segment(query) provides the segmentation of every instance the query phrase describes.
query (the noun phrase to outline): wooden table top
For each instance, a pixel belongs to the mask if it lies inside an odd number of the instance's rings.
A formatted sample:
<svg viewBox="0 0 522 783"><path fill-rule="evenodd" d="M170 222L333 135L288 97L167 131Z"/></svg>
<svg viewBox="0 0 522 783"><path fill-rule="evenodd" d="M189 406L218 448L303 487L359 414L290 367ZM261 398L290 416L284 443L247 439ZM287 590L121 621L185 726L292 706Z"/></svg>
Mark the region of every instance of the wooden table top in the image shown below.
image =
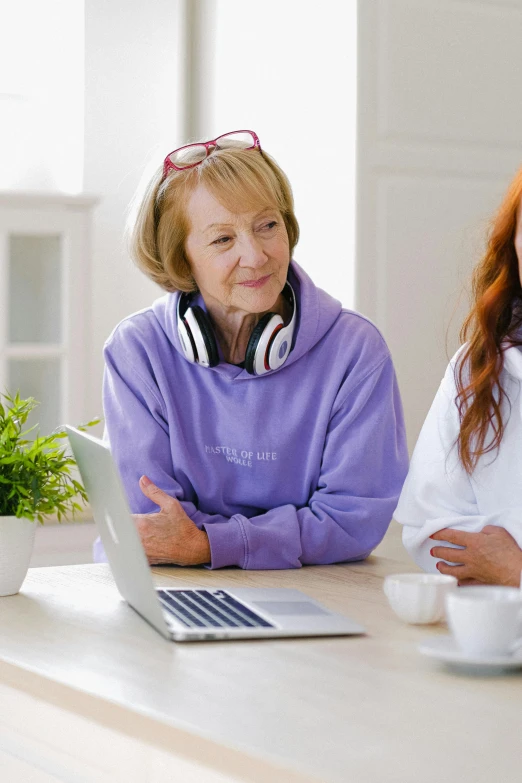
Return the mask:
<svg viewBox="0 0 522 783"><path fill-rule="evenodd" d="M417 653L417 644L424 638L448 632L444 625L409 627L393 616L381 589L385 574L417 569L392 555L370 557L366 562L286 571L249 572L231 568L217 571L163 567L153 569L156 585L294 587L363 624L368 631L365 637L353 637L175 644L164 640L121 600L105 564L31 569L19 595L0 599L0 681L132 734L136 733L164 747L191 747L198 758L217 758L222 749L223 771L234 754L249 762L245 780L291 781L438 783L442 780L489 782L494 777L503 783L522 779L520 720L522 716L522 675L515 673L491 677L464 675L447 669Z"/></svg>

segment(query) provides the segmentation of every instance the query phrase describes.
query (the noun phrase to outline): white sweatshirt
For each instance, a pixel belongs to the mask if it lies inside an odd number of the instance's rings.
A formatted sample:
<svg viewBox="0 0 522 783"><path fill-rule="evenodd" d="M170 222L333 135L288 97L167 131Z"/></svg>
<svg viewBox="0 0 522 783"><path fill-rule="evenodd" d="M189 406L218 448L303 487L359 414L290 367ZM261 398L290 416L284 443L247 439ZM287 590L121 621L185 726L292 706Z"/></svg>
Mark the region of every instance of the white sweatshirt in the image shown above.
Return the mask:
<svg viewBox="0 0 522 783"><path fill-rule="evenodd" d="M437 559L430 556L430 548L445 544L428 539L435 532L448 527L476 533L487 525L495 525L505 528L522 548L522 397L520 393L520 382L522 378L522 351L515 346L505 350L501 383L509 399L503 404L502 413L505 429L500 448L481 457L470 478L459 461L456 442L459 432L459 415L455 404L456 388L454 376L455 362L459 352L453 358L448 367L422 429L412 457L410 468L393 517L404 526L403 543L417 564L426 571L435 572Z"/></svg>

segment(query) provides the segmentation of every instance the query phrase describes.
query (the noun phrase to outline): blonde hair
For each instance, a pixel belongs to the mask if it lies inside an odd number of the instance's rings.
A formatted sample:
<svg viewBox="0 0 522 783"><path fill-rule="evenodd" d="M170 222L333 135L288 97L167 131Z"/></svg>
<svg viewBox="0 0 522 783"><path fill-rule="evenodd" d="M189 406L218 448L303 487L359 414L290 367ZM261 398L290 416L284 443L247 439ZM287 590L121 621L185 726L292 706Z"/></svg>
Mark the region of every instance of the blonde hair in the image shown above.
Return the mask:
<svg viewBox="0 0 522 783"><path fill-rule="evenodd" d="M137 206L132 224L128 230L130 254L137 265L147 276L165 290L191 292L197 289L185 250L185 242L190 228L186 207L192 193L199 184L204 185L214 197L230 211L245 211L263 208L277 208L281 214L287 231L291 255L299 237L299 227L295 216L292 192L286 175L269 155L259 150L216 150L198 166L180 171L174 170L163 180L163 167L157 170L146 187L145 194Z"/></svg>

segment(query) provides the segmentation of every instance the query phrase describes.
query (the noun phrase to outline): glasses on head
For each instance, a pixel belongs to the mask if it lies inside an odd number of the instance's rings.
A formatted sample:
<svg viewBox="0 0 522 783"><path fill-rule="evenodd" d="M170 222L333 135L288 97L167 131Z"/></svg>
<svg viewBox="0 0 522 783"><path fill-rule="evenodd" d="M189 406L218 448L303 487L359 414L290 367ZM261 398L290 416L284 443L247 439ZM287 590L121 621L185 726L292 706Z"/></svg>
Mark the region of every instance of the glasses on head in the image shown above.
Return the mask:
<svg viewBox="0 0 522 783"><path fill-rule="evenodd" d="M167 155L164 161L163 172L163 180L167 176L170 170L183 170L197 166L216 150L233 149L249 150L254 149L261 149L259 139L255 132L248 130L241 130L224 134L211 141L189 144L177 149Z"/></svg>

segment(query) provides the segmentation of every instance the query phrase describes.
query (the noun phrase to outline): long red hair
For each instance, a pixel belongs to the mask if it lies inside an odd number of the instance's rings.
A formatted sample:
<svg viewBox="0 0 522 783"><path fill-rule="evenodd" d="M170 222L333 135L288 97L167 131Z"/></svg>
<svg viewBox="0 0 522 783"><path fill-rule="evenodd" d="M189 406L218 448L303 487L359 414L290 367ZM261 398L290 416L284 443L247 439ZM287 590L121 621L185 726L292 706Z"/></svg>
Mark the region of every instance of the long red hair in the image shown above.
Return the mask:
<svg viewBox="0 0 522 783"><path fill-rule="evenodd" d="M458 361L456 371L457 394L456 401L460 418L458 445L460 459L468 474L472 473L482 455L498 449L504 433L505 423L502 417L502 408L506 395L500 381L504 361L503 352L507 346L522 344L519 332L522 322L522 296L518 260L514 244L518 213L522 198L522 168L513 180L499 209L492 221L485 254L475 269L472 278L472 307L461 329L460 338L467 344Z"/></svg>

